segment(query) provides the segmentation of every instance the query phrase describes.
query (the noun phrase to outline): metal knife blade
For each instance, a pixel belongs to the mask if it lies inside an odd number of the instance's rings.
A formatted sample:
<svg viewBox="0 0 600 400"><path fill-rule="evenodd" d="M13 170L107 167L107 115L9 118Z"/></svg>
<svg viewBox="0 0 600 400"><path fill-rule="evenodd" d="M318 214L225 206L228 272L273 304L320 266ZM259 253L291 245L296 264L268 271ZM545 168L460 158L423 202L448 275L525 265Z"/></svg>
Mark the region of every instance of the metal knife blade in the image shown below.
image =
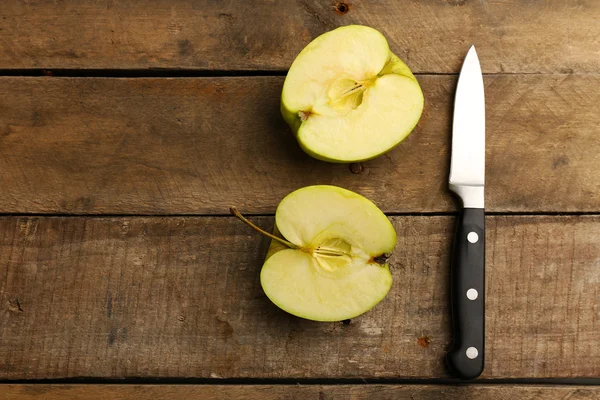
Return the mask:
<svg viewBox="0 0 600 400"><path fill-rule="evenodd" d="M472 46L465 59L460 74L455 97L450 174L449 181L450 189L457 193L462 199L465 207L484 208L483 190L485 174L485 108L483 79L479 60L474 46Z"/></svg>
<svg viewBox="0 0 600 400"><path fill-rule="evenodd" d="M475 48L471 47L464 61L458 82L455 100L451 162L449 186L461 199L463 207L458 223L454 242L450 291L451 295L453 332L453 343L447 355L448 366L453 374L463 379L474 379L482 373L484 366L485 316L485 224L484 201L485 153L485 111L483 78Z"/></svg>

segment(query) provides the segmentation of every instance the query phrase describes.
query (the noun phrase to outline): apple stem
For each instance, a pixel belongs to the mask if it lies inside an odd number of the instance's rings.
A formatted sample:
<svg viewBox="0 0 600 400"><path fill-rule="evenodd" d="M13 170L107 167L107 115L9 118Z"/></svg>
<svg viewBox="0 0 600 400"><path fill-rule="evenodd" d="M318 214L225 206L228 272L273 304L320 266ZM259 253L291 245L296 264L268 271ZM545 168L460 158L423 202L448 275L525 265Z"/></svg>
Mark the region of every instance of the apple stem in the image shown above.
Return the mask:
<svg viewBox="0 0 600 400"><path fill-rule="evenodd" d="M293 249L298 249L300 247L284 239L278 237L272 234L265 231L254 224L246 218L238 211L236 207L230 207L230 212L239 219L247 225L261 234L279 242Z"/></svg>

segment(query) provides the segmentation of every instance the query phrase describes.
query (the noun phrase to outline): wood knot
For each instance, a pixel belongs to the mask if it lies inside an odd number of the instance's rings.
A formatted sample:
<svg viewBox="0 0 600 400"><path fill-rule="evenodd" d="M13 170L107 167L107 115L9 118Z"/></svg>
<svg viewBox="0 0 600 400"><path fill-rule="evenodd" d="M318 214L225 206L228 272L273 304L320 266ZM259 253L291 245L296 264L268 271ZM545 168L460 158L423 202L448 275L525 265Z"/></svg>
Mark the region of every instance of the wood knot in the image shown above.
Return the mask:
<svg viewBox="0 0 600 400"><path fill-rule="evenodd" d="M425 348L427 348L432 341L432 339L428 336L426 335L417 339L417 344L422 347Z"/></svg>
<svg viewBox="0 0 600 400"><path fill-rule="evenodd" d="M23 311L23 309L18 298L14 298L16 299L9 299L8 302L8 307L9 311L17 313L22 313Z"/></svg>
<svg viewBox="0 0 600 400"><path fill-rule="evenodd" d="M364 166L362 165L363 164L359 162L357 163L351 163L349 166L350 171L354 174L361 174L364 170Z"/></svg>
<svg viewBox="0 0 600 400"><path fill-rule="evenodd" d="M557 157L553 160L552 167L553 170L559 168L557 167L565 166L569 164L569 159L566 155L562 155L562 156Z"/></svg>

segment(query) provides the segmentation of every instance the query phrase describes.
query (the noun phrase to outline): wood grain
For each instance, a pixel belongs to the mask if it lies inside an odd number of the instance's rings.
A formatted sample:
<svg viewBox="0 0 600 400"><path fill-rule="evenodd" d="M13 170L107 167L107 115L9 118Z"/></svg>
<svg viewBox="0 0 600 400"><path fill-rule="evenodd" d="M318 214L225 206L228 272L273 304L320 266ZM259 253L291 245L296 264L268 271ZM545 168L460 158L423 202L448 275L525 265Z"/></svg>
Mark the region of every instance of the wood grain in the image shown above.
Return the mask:
<svg viewBox="0 0 600 400"><path fill-rule="evenodd" d="M0 77L0 213L161 214L226 214L231 204L248 213L273 213L280 200L294 189L313 184L332 184L348 188L371 198L386 212L445 212L457 209L447 189L452 99L456 78L448 76L419 76L428 104L414 133L391 152L358 168L316 161L303 153L279 114L279 99L283 77L144 79L58 78ZM599 133L600 75L494 75L485 77L487 104L487 148L486 209L497 212L600 212L600 137Z"/></svg>
<svg viewBox="0 0 600 400"><path fill-rule="evenodd" d="M573 400L597 400L600 395L600 386L526 386L504 385L500 386L484 385L455 386L435 385L45 385L20 385L0 385L0 397L6 400L103 400L107 399L122 400L178 400L182 399L197 400L215 400L219 399L238 400L291 400L295 399L312 400L359 399L382 400L462 400L466 399L511 400L517 399L542 400L568 399Z"/></svg>
<svg viewBox="0 0 600 400"><path fill-rule="evenodd" d="M447 377L442 360L449 342L448 277L453 218L448 216L392 217L399 240L390 266L395 280L390 294L377 307L347 325L340 323L317 323L290 316L271 304L260 288L259 272L268 243L236 219L228 217L1 217L0 227L0 379L44 379L76 377L313 378L418 378ZM487 354L484 378L563 378L600 376L599 316L600 274L600 216L493 216L487 218ZM272 217L255 217L254 222L270 230Z"/></svg>
<svg viewBox="0 0 600 400"><path fill-rule="evenodd" d="M294 58L306 44L319 35L338 26L353 24L365 24L380 30L388 39L391 49L407 62L415 72L449 73L458 71L468 47L474 43L480 55L484 72L600 73L600 44L597 32L600 3L593 0L570 2L547 0L542 3L523 0L482 2L466 0L429 0L397 2L393 0L372 2L346 1L349 11L342 15L334 0L316 0L229 2L173 0L146 0L131 2L117 2L112 0L64 1L41 0L37 1L4 0L0 4L0 69L22 68L120 69L176 68L208 70L287 70Z"/></svg>

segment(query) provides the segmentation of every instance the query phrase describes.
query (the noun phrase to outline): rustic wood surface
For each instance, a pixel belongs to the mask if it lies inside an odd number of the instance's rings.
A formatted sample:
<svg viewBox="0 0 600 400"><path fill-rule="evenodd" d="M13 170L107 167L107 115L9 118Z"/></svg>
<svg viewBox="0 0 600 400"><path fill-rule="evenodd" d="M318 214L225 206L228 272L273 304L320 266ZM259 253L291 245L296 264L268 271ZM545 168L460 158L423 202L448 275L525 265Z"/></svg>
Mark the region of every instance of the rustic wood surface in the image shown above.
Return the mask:
<svg viewBox="0 0 600 400"><path fill-rule="evenodd" d="M384 400L463 400L467 399L508 400L522 399L533 400L597 400L600 396L600 387L570 386L565 387L553 386L476 385L462 386L423 385L204 385L30 385L0 385L0 397L4 400L104 400L108 399L119 400L178 400L182 399L197 400L292 400L296 399L311 400L338 400L357 399Z"/></svg>
<svg viewBox="0 0 600 400"><path fill-rule="evenodd" d="M376 2L317 0L230 2L170 0L115 1L111 0L63 1L42 0L38 1L3 0L0 5L0 68L142 69L151 68L177 68L211 70L287 70L297 53L313 38L335 27L356 23L369 25L381 30L390 42L390 47L416 72L452 73L458 71L469 44L475 44L481 57L484 72L551 73L600 72L600 45L598 34L600 3L594 0L572 1L556 0L537 2L523 0L482 2L465 0L381 1Z"/></svg>
<svg viewBox="0 0 600 400"><path fill-rule="evenodd" d="M451 117L456 77L468 46L474 43L482 61L487 100L486 209L497 214L487 217L486 379L600 378L600 111L600 1L500 1L440 0L401 1L299 0L216 1L208 0L144 0L120 2L109 0L5 0L0 2L0 380L95 378L200 378L215 385L0 385L0 400L48 399L316 399L600 399L600 386L430 385L224 385L221 378L266 379L343 378L448 378L442 361L450 340L448 300L449 260L456 205L447 190ZM391 216L400 240L391 262L395 282L389 295L378 307L347 324L310 322L290 316L273 306L261 290L258 275L268 243L234 218L223 216L233 204L245 213L271 215L282 196L310 184L338 184L371 198ZM300 150L278 111L283 76L298 52L313 38L333 28L357 22L382 30L394 52L416 72L427 100L423 116L413 135L386 155L362 164L328 164L311 159ZM251 219L270 230L273 216L258 216Z"/></svg>
<svg viewBox="0 0 600 400"><path fill-rule="evenodd" d="M173 79L35 78L0 77L0 211L5 213L176 214L225 214L232 204L249 213L272 213L283 196L300 187L312 184L333 184L352 189L372 199L386 212L445 212L457 209L447 189L452 98L456 78L448 76L419 76L428 103L416 131L391 152L358 168L316 161L303 153L279 114L279 99L283 77L261 77ZM497 212L531 212L600 211L600 136L597 131L600 124L600 75L486 75L487 117L486 209Z"/></svg>
<svg viewBox="0 0 600 400"><path fill-rule="evenodd" d="M340 323L317 323L290 316L271 304L260 287L259 272L268 242L233 217L0 217L0 326L0 379L28 379L85 377L308 378L420 378L447 377L442 360L449 341L448 274L453 218L448 216L392 217L399 241L390 265L395 279L391 293L377 307L347 325ZM600 216L493 216L487 218L487 352L485 378L550 378L595 377L600 376L599 315ZM253 217L254 222L270 229L272 217Z"/></svg>

